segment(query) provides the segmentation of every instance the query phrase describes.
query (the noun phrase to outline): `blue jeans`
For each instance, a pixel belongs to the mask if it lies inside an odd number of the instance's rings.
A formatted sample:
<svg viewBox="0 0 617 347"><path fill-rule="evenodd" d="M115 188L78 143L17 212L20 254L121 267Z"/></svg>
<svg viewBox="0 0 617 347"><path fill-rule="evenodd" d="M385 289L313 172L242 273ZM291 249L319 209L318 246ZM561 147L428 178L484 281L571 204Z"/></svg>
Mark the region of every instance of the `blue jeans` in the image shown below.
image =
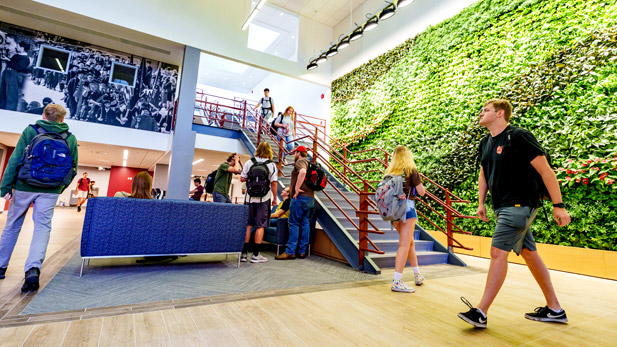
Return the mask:
<svg viewBox="0 0 617 347"><path fill-rule="evenodd" d="M282 137L285 141L284 145L286 148L288 152L290 152L294 149L293 142L293 136L291 135L285 136L277 135L277 140L278 138L279 142ZM284 160L286 155L284 152L283 154L283 158Z"/></svg>
<svg viewBox="0 0 617 347"><path fill-rule="evenodd" d="M407 199L406 215L406 219L415 218L417 218L417 213L416 208L415 201L411 199Z"/></svg>
<svg viewBox="0 0 617 347"><path fill-rule="evenodd" d="M289 224L289 237L287 245L286 253L292 255L296 254L296 246L299 254L306 254L306 248L309 242L310 236L310 218L311 212L314 206L314 198L303 196L299 196L295 199L291 199L288 222Z"/></svg>
<svg viewBox="0 0 617 347"><path fill-rule="evenodd" d="M24 271L30 270L28 269L35 267L40 269L45 257L50 236L51 226L51 222L56 204L59 194L51 193L45 193L29 192L14 190L14 194L13 199L10 204L5 227L0 238L0 267L5 268L7 267L19 235L27 212L33 202L33 214L34 228L33 235L28 256L25 264Z"/></svg>
<svg viewBox="0 0 617 347"><path fill-rule="evenodd" d="M225 203L231 203L231 200L229 196L228 195L224 195L215 191L213 193L213 200L214 202Z"/></svg>

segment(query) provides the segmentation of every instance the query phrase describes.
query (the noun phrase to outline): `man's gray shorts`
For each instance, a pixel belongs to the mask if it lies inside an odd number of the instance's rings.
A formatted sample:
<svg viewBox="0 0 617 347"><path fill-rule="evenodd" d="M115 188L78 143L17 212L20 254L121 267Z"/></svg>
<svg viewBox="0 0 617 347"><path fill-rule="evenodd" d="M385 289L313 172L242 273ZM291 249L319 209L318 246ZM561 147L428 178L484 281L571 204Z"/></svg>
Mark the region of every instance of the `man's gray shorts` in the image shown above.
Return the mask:
<svg viewBox="0 0 617 347"><path fill-rule="evenodd" d="M532 251L536 251L536 246L530 228L531 224L536 216L538 208L524 207L505 207L495 210L497 221L496 226L492 240L492 246L508 252L512 250L519 256L522 249L526 248Z"/></svg>

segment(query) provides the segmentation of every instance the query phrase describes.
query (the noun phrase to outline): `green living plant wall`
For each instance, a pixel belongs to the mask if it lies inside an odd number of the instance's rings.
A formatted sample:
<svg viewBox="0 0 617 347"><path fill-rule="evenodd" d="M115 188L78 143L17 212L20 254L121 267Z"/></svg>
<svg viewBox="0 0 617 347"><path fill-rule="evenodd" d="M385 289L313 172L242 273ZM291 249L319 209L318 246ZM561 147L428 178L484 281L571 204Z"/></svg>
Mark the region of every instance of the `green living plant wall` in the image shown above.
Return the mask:
<svg viewBox="0 0 617 347"><path fill-rule="evenodd" d="M550 153L561 183L565 202L573 218L568 228L558 228L552 219L550 204L546 209L549 221L541 211L533 228L537 241L563 245L617 250L617 158L617 14L616 1L581 0L481 0L454 17L428 29L405 43L332 82L332 136L350 151L381 148L391 152L396 145L406 145L413 151L420 171L473 204L456 206L465 214L474 215L477 204L477 143L487 130L477 125L477 114L487 99L506 98L515 106L511 124L529 129ZM457 220L461 226L477 235L491 236L495 222L485 223L478 220ZM358 171L384 170L378 163L357 164ZM380 173L364 173L367 180L380 180ZM350 159L367 159L377 153L362 153ZM593 165L599 169L584 169L582 164Z"/></svg>

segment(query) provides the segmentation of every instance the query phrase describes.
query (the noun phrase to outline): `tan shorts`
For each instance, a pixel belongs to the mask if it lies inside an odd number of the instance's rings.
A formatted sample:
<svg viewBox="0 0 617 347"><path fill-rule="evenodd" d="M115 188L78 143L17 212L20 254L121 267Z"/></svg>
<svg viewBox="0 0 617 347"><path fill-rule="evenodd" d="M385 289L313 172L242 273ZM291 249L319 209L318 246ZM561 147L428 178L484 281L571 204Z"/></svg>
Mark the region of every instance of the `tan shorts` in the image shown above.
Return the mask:
<svg viewBox="0 0 617 347"><path fill-rule="evenodd" d="M78 198L88 198L88 191L86 191L78 190L77 193Z"/></svg>

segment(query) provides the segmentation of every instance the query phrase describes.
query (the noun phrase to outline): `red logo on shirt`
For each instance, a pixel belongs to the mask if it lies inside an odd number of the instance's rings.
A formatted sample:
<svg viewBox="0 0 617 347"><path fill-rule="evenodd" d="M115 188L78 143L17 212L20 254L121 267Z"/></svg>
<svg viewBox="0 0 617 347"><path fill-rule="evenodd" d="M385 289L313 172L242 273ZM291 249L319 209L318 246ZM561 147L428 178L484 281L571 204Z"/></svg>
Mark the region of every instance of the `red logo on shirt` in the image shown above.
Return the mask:
<svg viewBox="0 0 617 347"><path fill-rule="evenodd" d="M498 146L496 150L497 155L498 154L501 154L503 150L503 147L502 146Z"/></svg>

